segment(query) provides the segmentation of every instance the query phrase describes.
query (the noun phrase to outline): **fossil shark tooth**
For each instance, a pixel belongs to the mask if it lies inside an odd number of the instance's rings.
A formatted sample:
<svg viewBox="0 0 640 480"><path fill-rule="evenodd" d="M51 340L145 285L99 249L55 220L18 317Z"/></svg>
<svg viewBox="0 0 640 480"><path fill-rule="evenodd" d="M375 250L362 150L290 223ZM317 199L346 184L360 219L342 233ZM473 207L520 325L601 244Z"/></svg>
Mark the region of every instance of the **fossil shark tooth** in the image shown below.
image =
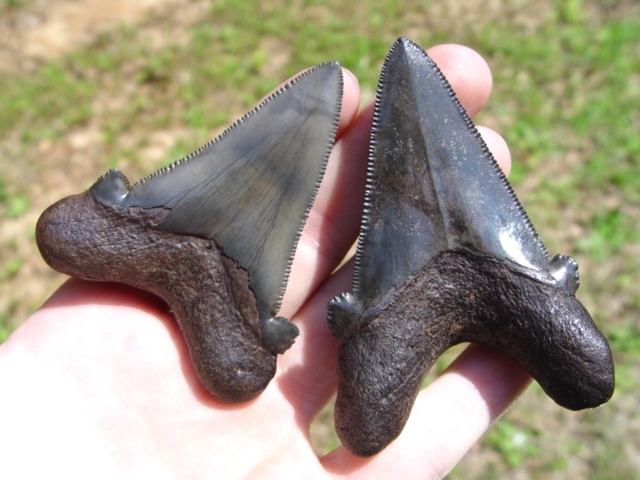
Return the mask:
<svg viewBox="0 0 640 480"><path fill-rule="evenodd" d="M122 173L111 169L84 193L61 200L45 211L37 224L37 243L44 258L55 270L89 280L121 282L153 292L167 301L176 317L185 338L193 364L202 383L216 398L229 403L253 399L264 389L275 373L276 355L290 347L298 333L297 326L277 315L297 242L321 180L337 130L342 96L342 70L336 62L316 66L286 84L219 136L190 155L131 185Z"/></svg>
<svg viewBox="0 0 640 480"><path fill-rule="evenodd" d="M375 455L402 432L423 379L437 358L449 347L462 342L473 342L497 348L517 360L558 404L574 410L599 406L611 397L614 387L614 370L609 346L575 295L578 284L577 262L562 254L551 258L490 152L438 67L418 45L402 37L394 44L384 63L378 88L371 137L365 205L355 263L352 294L344 293L329 303L329 324L333 334L342 340L339 355L339 381L335 412L336 430L345 447L358 456Z"/></svg>

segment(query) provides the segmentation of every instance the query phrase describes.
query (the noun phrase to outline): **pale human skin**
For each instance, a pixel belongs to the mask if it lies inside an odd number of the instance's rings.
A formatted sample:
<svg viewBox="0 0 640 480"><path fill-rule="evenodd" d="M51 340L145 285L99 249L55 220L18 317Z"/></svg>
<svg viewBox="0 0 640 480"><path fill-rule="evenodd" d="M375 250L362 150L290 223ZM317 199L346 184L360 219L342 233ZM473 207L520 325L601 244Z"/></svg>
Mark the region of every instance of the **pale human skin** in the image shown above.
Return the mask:
<svg viewBox="0 0 640 480"><path fill-rule="evenodd" d="M323 182L300 241L280 314L293 320L302 332L293 347L278 359L277 375L258 400L238 405L225 405L215 400L201 387L189 362L187 351L177 326L164 303L150 294L122 285L69 280L0 347L0 411L4 412L0 432L1 472L9 478L177 478L296 478L411 479L438 478L446 475L529 383L530 377L509 358L485 347L469 346L440 377L420 393L408 422L400 437L374 458L357 458L341 447L318 459L309 442L309 424L335 391L338 341L330 335L326 320L326 304L333 296L350 288L352 263L331 274L356 237L361 213L372 103L358 112L359 90L356 79L346 71L343 106L338 138ZM479 111L490 94L492 83L489 68L478 54L462 46L440 45L427 52L439 64L471 117ZM510 169L510 156L504 140L492 130L479 129L505 173Z"/></svg>

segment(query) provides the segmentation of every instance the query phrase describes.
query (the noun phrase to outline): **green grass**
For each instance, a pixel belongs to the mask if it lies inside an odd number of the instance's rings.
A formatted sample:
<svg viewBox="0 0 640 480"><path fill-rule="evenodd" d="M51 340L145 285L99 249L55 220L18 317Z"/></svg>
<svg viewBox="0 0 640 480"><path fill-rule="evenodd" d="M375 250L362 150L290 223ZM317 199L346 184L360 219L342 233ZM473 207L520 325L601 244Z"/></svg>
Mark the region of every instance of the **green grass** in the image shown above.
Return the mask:
<svg viewBox="0 0 640 480"><path fill-rule="evenodd" d="M101 157L90 161L104 168L120 167L132 177L150 172L141 155L153 132L178 127L185 132L162 157L156 168L190 152L292 74L326 60L337 60L356 74L366 95L374 94L382 61L394 39L409 32L424 48L443 41L471 45L487 59L494 74L494 93L479 119L491 119L508 141L514 161L511 179L517 190L535 181L521 200L545 240L551 232L568 232L550 238L548 248L575 255L581 263L582 285L578 295L591 301L593 316L610 340L616 357L619 391L630 392L637 388L640 306L637 290L640 267L636 246L640 241L640 78L640 18L609 14L601 3L576 0L551 2L547 10L532 9L525 14L537 21L525 28L513 16L527 6L505 1L499 15L479 14L473 24L460 25L458 18L436 18L431 14L438 2L309 1L296 3L213 0L208 11L174 43L171 17L152 16L138 28L120 27L100 35L92 43L56 60L42 63L32 71L0 74L0 141L19 145L21 161L42 169L36 146L43 142L61 142L71 132L91 125L101 133ZM572 456L588 456L566 438L559 444L545 434L545 428L508 415L487 436L482 447L496 452L502 462L485 470L483 479L532 466L542 472L562 471ZM0 215L3 221L20 219L37 202L27 184L9 183L0 170ZM621 468L633 468L622 452L624 439L608 437L604 445L594 444L592 456L596 472L603 471L613 457ZM15 256L15 246L6 243L0 256L0 280L10 283L29 259ZM11 300L0 314L0 342L9 335L17 303ZM32 1L0 1L0 14L30 7ZM153 27L165 40L158 45L146 31ZM611 10L620 2L608 1ZM544 398L534 387L531 394Z"/></svg>
<svg viewBox="0 0 640 480"><path fill-rule="evenodd" d="M486 445L498 451L505 461L508 466L512 468L521 465L526 458L537 457L540 453L540 448L531 440L539 434L535 431L528 428L519 427L501 418L494 426L490 432L486 435Z"/></svg>
<svg viewBox="0 0 640 480"><path fill-rule="evenodd" d="M637 220L620 206L640 202L640 136L632 133L640 131L640 91L637 74L640 69L640 22L636 19L623 19L600 25L588 22L579 14L581 1L574 1L558 7L555 15L550 15L534 35L520 37L518 41L507 41L505 29L488 28L479 38L480 50L498 58L512 68L495 69L497 114L512 118L505 126L505 137L514 148L515 160L512 180L517 186L547 158L562 162L562 157L574 152L587 159L559 178L550 178L543 182L535 197L550 211L559 205L574 209L582 208L586 196L598 192L617 198L616 206L599 203L589 204L590 214L584 221L585 236L576 243L576 251L599 261L605 261L620 252L623 246L640 241ZM517 108L518 116L505 112L506 108Z"/></svg>
<svg viewBox="0 0 640 480"><path fill-rule="evenodd" d="M25 8L29 6L33 3L33 0L0 0L0 14L11 12L16 10Z"/></svg>

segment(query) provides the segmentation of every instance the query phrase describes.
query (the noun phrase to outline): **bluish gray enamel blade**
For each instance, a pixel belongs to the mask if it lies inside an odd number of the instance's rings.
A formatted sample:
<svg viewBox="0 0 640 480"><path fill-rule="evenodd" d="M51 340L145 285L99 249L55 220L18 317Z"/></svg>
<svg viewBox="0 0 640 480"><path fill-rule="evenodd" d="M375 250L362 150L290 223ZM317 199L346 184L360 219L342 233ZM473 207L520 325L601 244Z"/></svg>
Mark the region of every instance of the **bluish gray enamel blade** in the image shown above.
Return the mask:
<svg viewBox="0 0 640 480"><path fill-rule="evenodd" d="M356 256L356 271L354 277L354 291L366 307L379 300L393 287L400 288L435 255L447 249L465 249L477 255L510 260L526 268L541 271L549 265L548 254L503 174L440 70L422 49L407 39L399 39L392 48L384 63L378 88L372 132L367 186L361 236Z"/></svg>
<svg viewBox="0 0 640 480"><path fill-rule="evenodd" d="M158 228L175 233L214 239L224 252L249 272L250 287L256 295L260 317L265 319L277 314L298 238L322 177L334 139L339 118L342 92L342 75L340 66L336 62L323 64L306 72L284 86L214 140L189 156L133 185L123 202L127 206L164 207L172 210Z"/></svg>

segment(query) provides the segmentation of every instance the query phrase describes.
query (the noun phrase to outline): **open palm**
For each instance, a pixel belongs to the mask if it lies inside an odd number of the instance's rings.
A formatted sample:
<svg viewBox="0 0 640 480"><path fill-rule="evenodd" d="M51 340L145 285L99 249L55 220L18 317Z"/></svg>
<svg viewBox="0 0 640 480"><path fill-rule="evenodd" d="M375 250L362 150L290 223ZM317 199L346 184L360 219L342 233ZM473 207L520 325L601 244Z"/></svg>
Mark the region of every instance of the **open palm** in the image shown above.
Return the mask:
<svg viewBox="0 0 640 480"><path fill-rule="evenodd" d="M0 433L3 472L10 472L9 478L42 478L63 475L68 478L305 478L343 477L354 478L438 478L448 472L526 385L530 377L506 357L494 351L476 346L468 348L440 378L420 393L408 423L400 437L375 458L357 458L341 447L319 459L309 443L310 422L335 391L338 341L331 337L326 321L326 304L333 296L350 288L352 266L350 262L331 275L357 236L363 198L372 104L358 111L359 92L356 80L347 72L339 133L323 183L302 235L280 314L293 320L302 332L295 345L279 358L276 376L262 395L252 402L226 406L212 398L197 381L179 330L164 302L144 292L122 285L69 280L0 347L0 404L5 416ZM491 93L491 75L481 57L465 47L442 45L429 51L449 80L470 115L475 115ZM500 137L488 129L480 130L503 169L509 169L509 151Z"/></svg>

